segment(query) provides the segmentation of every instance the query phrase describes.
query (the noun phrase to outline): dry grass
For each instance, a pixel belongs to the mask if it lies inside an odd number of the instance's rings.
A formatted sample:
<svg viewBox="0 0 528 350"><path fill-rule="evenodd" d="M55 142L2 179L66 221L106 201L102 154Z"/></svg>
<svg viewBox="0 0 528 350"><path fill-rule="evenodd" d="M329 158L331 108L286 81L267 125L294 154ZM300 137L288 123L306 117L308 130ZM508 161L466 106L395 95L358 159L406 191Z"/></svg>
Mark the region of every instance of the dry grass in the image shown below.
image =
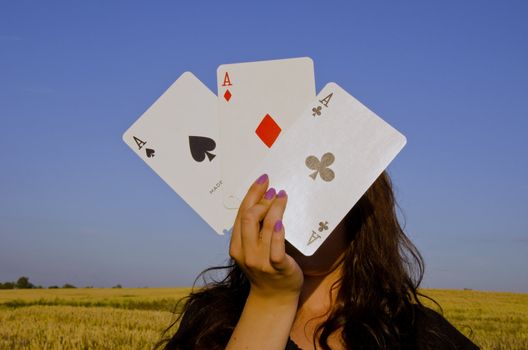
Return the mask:
<svg viewBox="0 0 528 350"><path fill-rule="evenodd" d="M0 349L128 349L150 349L159 339L159 334L171 319L171 313L161 311L127 310L105 307L99 307L47 306L31 306L0 311Z"/></svg>
<svg viewBox="0 0 528 350"><path fill-rule="evenodd" d="M160 334L175 317L172 313L178 300L190 293L190 288L142 288L138 289L45 289L23 290L0 290L0 349L151 349L160 338Z"/></svg>
<svg viewBox="0 0 528 350"><path fill-rule="evenodd" d="M76 289L0 290L0 349L151 349L159 339L161 333L174 318L171 312L179 299L187 295L191 288L143 288L139 289ZM528 294L503 293L451 290L423 290L424 293L432 297L442 305L444 316L483 349L496 349L523 350L528 349ZM434 308L434 304L425 300L426 304Z"/></svg>
<svg viewBox="0 0 528 350"><path fill-rule="evenodd" d="M190 292L191 288L128 288L104 289L80 288L78 289L40 289L0 290L0 306L17 307L36 305L63 305L92 307L105 306L126 309L161 310L166 311L171 310L177 300L185 296Z"/></svg>
<svg viewBox="0 0 528 350"><path fill-rule="evenodd" d="M483 349L506 350L528 350L528 294L495 292L448 290L424 290L425 294L435 299L443 308L445 317L463 333L465 334ZM435 309L432 303L426 301L426 304Z"/></svg>

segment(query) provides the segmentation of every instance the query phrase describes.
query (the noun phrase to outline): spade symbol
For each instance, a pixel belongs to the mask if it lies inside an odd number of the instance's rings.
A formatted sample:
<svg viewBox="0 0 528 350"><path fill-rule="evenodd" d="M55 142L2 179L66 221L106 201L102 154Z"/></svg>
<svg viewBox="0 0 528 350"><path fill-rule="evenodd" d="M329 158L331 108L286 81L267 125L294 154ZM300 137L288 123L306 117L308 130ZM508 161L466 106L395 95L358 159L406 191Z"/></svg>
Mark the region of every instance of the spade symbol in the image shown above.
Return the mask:
<svg viewBox="0 0 528 350"><path fill-rule="evenodd" d="M146 150L146 154L148 158L154 157L155 153L155 150L153 149L147 148Z"/></svg>
<svg viewBox="0 0 528 350"><path fill-rule="evenodd" d="M214 140L210 138L206 137L198 136L189 136L189 144L192 156L195 161L200 162L204 161L206 154L210 162L216 155L209 152L216 148L216 144Z"/></svg>

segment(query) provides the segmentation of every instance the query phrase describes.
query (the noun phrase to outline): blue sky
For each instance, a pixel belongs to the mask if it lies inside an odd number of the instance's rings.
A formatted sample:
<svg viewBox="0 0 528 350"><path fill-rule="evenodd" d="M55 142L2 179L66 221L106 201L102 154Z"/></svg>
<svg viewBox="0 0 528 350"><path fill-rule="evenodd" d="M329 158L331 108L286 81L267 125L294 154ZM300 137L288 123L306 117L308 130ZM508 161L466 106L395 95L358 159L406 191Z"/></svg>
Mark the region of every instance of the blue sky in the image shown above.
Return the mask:
<svg viewBox="0 0 528 350"><path fill-rule="evenodd" d="M24 274L34 283L43 285L71 283L81 286L167 286L190 285L201 269L226 262L228 241L220 237L122 142L121 135L183 71L191 70L214 91L216 66L225 63L305 56L314 58L318 90L331 80L339 84L408 137L408 144L389 167L407 232L426 259L425 287L517 291L528 292L528 143L526 135L528 128L528 5L522 1L452 1L360 2L268 1L259 3L239 1L148 2L116 1L4 1L0 3L0 148L2 152L0 178L0 281L14 280Z"/></svg>

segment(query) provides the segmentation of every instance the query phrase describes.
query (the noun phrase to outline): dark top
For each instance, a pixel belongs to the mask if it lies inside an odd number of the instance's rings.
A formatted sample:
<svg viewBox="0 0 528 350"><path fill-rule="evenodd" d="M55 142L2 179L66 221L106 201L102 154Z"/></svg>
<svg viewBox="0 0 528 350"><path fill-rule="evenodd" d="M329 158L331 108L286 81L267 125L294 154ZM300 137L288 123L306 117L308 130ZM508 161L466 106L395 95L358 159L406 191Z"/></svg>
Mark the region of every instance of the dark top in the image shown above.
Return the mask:
<svg viewBox="0 0 528 350"><path fill-rule="evenodd" d="M447 350L478 350L478 347L460 332L441 315L433 310L428 308L416 306L416 310L415 327L413 335L413 339L404 339L402 349L422 349L426 343L430 349ZM285 350L301 350L290 337ZM433 329L441 335L441 337L431 336L427 331Z"/></svg>

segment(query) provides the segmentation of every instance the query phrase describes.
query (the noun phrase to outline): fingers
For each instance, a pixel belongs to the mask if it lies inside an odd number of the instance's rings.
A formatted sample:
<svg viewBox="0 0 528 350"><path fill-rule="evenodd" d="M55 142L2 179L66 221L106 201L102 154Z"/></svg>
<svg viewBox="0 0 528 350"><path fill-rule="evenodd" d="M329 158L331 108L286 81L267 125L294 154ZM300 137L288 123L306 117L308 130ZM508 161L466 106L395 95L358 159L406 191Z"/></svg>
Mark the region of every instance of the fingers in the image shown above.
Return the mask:
<svg viewBox="0 0 528 350"><path fill-rule="evenodd" d="M251 207L256 203L259 202L265 193L268 186L269 180L267 174L263 174L251 185L238 210L235 220L230 242L229 254L235 260L239 261L243 258L242 253L242 239L241 235L242 231L241 226L241 217L245 210Z"/></svg>
<svg viewBox="0 0 528 350"><path fill-rule="evenodd" d="M259 202L266 191L267 187L268 187L269 179L267 174L263 174L251 185L246 194L240 205L239 209L239 213L244 211Z"/></svg>
<svg viewBox="0 0 528 350"><path fill-rule="evenodd" d="M265 232L271 236L267 239L270 242L269 257L270 264L277 270L284 270L288 265L287 256L285 250L285 230L282 221L287 202L287 195L285 191L281 190L276 197L275 201L272 204L264 221Z"/></svg>
<svg viewBox="0 0 528 350"><path fill-rule="evenodd" d="M262 240L266 241L266 237L262 237L262 231L260 223L264 219L274 200L276 192L274 188L270 187L262 197L259 202L242 212L241 217L241 234L242 248L244 252L255 252L261 244ZM257 258L257 254L252 254L252 257ZM269 236L267 241L269 243Z"/></svg>
<svg viewBox="0 0 528 350"><path fill-rule="evenodd" d="M291 263L285 251L285 232L282 221L287 202L286 192L282 189L277 195L273 187L268 188L269 180L265 173L252 184L242 202L238 212L230 243L230 256L239 263L256 268L265 269L286 270Z"/></svg>

